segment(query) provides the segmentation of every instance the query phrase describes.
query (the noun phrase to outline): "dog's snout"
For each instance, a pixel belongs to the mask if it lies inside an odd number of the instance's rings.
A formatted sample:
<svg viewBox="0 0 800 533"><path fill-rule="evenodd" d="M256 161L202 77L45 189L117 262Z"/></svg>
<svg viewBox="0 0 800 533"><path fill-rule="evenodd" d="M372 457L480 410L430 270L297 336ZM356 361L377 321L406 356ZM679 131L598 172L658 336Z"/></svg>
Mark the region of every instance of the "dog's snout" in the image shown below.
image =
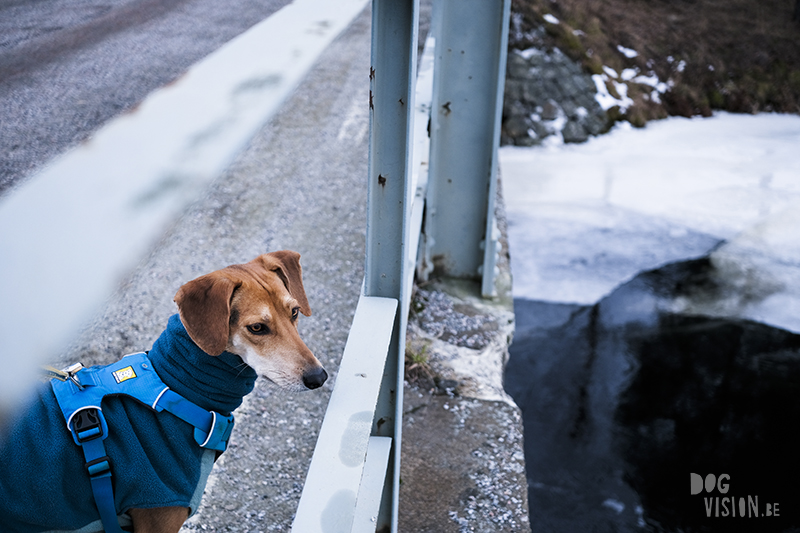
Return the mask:
<svg viewBox="0 0 800 533"><path fill-rule="evenodd" d="M317 367L308 371L303 374L303 384L309 389L315 389L321 387L326 381L328 376L326 371L321 367Z"/></svg>

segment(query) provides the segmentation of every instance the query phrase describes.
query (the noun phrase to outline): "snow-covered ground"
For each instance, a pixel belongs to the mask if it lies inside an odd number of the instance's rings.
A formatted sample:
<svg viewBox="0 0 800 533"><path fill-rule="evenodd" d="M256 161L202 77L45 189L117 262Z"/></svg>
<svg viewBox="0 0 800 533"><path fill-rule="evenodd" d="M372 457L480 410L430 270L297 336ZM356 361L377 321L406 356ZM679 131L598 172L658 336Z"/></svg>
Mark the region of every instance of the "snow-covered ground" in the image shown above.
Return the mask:
<svg viewBox="0 0 800 533"><path fill-rule="evenodd" d="M792 115L737 115L721 113L711 118L673 118L649 123L645 129L620 128L580 145L552 145L530 148L504 147L499 152L507 211L515 298L585 304L592 304L640 272L672 262L708 255L733 294L722 301L682 301L683 311L754 319L800 333L800 117Z"/></svg>

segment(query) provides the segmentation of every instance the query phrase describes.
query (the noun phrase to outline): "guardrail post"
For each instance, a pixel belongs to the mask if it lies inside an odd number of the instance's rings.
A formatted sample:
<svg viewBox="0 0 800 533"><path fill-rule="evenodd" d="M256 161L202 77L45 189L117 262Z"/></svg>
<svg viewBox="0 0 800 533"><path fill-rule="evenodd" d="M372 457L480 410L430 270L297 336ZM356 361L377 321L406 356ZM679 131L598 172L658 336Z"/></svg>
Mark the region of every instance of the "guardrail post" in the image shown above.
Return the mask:
<svg viewBox="0 0 800 533"><path fill-rule="evenodd" d="M499 141L506 62L510 0L439 0L436 25L436 50L431 129L430 177L427 201L423 266L420 271L460 278L482 279L482 294L487 297L494 294L494 274L498 233L494 216L496 188L497 150Z"/></svg>
<svg viewBox="0 0 800 533"><path fill-rule="evenodd" d="M397 519L400 455L399 445L402 431L402 411L403 367L408 301L404 296L410 289L407 281L408 257L409 215L413 194L409 177L411 164L411 119L414 106L414 89L416 76L418 17L418 0L372 0L372 53L370 75L370 138L365 278L364 295L395 298L401 302L385 367L383 380L373 423L373 435L392 437L393 443L377 527L378 531L397 530Z"/></svg>

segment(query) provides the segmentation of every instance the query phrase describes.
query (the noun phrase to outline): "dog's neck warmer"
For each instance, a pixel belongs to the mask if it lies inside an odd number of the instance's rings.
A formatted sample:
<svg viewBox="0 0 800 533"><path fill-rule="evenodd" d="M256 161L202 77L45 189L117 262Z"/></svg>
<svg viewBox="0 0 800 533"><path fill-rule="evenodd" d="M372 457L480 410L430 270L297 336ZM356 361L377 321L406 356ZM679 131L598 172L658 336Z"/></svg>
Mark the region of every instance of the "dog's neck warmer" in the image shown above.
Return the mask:
<svg viewBox="0 0 800 533"><path fill-rule="evenodd" d="M189 336L178 315L171 316L166 329L155 342L148 355L156 371L161 379L170 389L203 408L228 415L241 405L244 396L253 390L257 376L256 372L237 355L229 352L224 352L218 356L211 356L199 348Z"/></svg>

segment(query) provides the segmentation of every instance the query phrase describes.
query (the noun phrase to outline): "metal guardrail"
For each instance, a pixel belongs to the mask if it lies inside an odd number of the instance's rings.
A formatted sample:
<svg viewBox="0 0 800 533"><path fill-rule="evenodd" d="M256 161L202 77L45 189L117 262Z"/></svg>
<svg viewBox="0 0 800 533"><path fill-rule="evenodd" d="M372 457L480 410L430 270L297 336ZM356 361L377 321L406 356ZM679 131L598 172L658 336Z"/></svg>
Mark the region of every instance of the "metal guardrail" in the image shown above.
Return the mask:
<svg viewBox="0 0 800 533"><path fill-rule="evenodd" d="M460 0L442 0L434 5L433 30L436 34L437 46L431 121L430 185L428 195L429 207L424 228L425 244L420 260L425 266L423 276L432 271L460 278L482 277L482 294L487 297L495 295L494 282L497 247L499 235L494 215L494 206L496 193L497 149L499 142L510 10L510 1Z"/></svg>
<svg viewBox="0 0 800 533"><path fill-rule="evenodd" d="M372 0L372 62L370 70L370 160L368 176L368 209L365 281L362 294L292 528L293 533L398 531L405 336L414 272L466 278L481 278L483 296L493 296L498 234L494 217L497 158L504 80L510 0L434 0L432 36L428 38L416 76L418 0ZM370 310L379 300L386 309L395 305L397 312ZM364 340L380 331L380 342Z"/></svg>
<svg viewBox="0 0 800 533"><path fill-rule="evenodd" d="M393 333L398 304L397 299L362 296L358 304L333 391L319 435L294 523L292 531L363 531L363 526L371 524L374 531L383 484L389 458L391 438L370 435L388 350Z"/></svg>

